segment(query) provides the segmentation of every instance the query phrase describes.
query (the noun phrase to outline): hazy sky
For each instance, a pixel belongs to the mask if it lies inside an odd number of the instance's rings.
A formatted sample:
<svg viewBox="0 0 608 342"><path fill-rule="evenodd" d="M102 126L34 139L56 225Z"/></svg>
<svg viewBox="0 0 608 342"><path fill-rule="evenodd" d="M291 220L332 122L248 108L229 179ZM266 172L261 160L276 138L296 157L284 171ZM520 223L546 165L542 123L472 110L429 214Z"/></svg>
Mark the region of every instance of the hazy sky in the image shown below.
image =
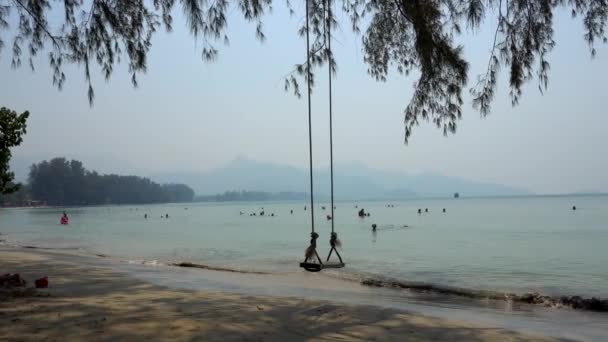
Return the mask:
<svg viewBox="0 0 608 342"><path fill-rule="evenodd" d="M140 77L140 88L133 89L125 66L118 67L109 83L95 74L95 105L89 108L82 70L74 66L67 69L68 80L61 93L54 88L46 59L39 59L35 74L26 67L10 70L10 49L3 49L0 61L0 104L19 111L31 110L28 133L22 146L14 150L15 162L29 163L56 156L81 159L87 167L106 172L129 173L150 176L167 172L198 172L218 167L239 156L307 168L308 158L306 101L284 92L282 78L297 63L305 60L305 45L296 32L302 16L290 17L278 2L273 14L265 19L266 42L260 44L255 38L255 27L232 15L229 19L230 45L221 47L219 60L209 65L200 59L200 46L189 34L178 13L172 34L159 33L154 40L147 74ZM471 108L468 96L457 134L446 138L430 124L422 124L414 133L409 145L403 145L403 111L411 96L415 79L394 74L387 83L378 83L368 76L362 58L360 38L351 34L349 23L344 20L333 44L338 61L338 75L334 82L334 147L336 164L361 161L374 168L412 173L429 172L523 187L542 194L578 191L608 191L608 144L604 133L608 123L606 79L608 75L608 47L599 45L597 58L592 59L583 37L582 23L563 13L556 17L556 47L550 56L551 68L549 89L541 97L535 81L527 87L518 107L512 108L506 87L507 73L500 76L501 85L490 116L483 119ZM326 88L327 70L319 72L313 100L314 159L318 167L328 164L328 124ZM462 39L466 56L471 63L469 79L473 80L486 68L493 29L489 23L479 33Z"/></svg>

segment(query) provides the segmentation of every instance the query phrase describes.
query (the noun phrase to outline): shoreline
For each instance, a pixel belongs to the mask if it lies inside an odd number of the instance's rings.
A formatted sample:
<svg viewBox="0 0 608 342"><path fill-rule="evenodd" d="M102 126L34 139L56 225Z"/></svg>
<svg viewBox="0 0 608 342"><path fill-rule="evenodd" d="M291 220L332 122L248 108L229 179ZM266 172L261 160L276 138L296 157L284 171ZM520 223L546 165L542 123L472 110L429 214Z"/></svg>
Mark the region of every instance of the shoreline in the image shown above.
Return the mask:
<svg viewBox="0 0 608 342"><path fill-rule="evenodd" d="M31 284L36 277L49 275L50 289L38 291L49 296L12 298L0 302L0 328L0 340L39 340L44 339L73 340L137 340L141 339L164 340L338 340L408 340L491 341L555 341L555 338L526 334L495 327L479 325L457 320L430 317L415 313L376 306L340 304L330 301L268 296L249 296L223 292L200 291L173 289L148 283L104 266L92 266L86 261L73 256L15 248L1 247L0 252L0 270L4 272L19 273Z"/></svg>
<svg viewBox="0 0 608 342"><path fill-rule="evenodd" d="M535 292L518 293L470 288L461 288L439 284L404 280L384 276L360 275L356 278L340 276L334 278L346 282L355 283L365 287L385 289L389 291L405 290L423 297L442 296L456 300L461 299L475 301L492 301L497 307L516 304L529 305L559 310L565 309L570 310L596 312L604 313L608 312L608 299L594 296L566 295L551 295ZM279 273L251 269L231 268L197 262L178 260L156 260L148 261L142 258L141 265L163 266L171 268L183 268L201 271L210 271L257 275L279 275ZM115 261L126 262L130 264L138 264L132 260L126 260L116 259L111 255L67 247L51 247L17 244L9 244L14 248L37 251L76 252L83 255L91 257L108 258ZM5 240L0 239L0 249L2 244Z"/></svg>

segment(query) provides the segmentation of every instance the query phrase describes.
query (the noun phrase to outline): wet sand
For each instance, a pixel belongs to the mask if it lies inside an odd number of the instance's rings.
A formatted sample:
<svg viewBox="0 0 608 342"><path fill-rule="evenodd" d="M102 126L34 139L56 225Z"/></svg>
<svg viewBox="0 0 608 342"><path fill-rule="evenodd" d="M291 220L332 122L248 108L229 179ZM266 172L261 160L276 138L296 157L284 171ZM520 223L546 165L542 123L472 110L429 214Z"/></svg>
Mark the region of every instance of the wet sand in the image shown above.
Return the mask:
<svg viewBox="0 0 608 342"><path fill-rule="evenodd" d="M319 340L358 341L556 341L552 338L523 334L498 328L477 325L449 319L441 319L380 307L340 304L325 301L305 300L294 298L259 297L204 291L177 290L150 284L103 266L92 266L76 257L63 257L38 251L1 247L0 252L0 273L21 273L31 287L35 278L48 275L51 288L21 296L0 297L0 340L5 341L135 341L140 340L165 341L312 341Z"/></svg>

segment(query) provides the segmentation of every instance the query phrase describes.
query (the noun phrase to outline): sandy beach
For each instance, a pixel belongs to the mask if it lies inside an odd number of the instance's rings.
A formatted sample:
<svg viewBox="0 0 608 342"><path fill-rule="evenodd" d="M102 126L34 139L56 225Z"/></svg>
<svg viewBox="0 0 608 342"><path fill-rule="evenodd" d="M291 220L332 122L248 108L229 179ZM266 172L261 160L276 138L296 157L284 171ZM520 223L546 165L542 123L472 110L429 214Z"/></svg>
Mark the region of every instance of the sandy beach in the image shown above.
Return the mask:
<svg viewBox="0 0 608 342"><path fill-rule="evenodd" d="M0 273L19 273L31 286L37 277L49 275L50 288L27 293L22 296L4 294L0 300L0 341L131 341L136 340L173 341L227 341L300 341L328 340L351 341L361 340L370 341L550 341L555 339L539 336L533 336L486 326L477 326L455 320L444 320L401 311L370 306L358 306L292 298L257 297L220 293L170 289L146 283L105 267L94 267L78 262L78 258L60 258L55 255L36 251L3 247L0 251Z"/></svg>

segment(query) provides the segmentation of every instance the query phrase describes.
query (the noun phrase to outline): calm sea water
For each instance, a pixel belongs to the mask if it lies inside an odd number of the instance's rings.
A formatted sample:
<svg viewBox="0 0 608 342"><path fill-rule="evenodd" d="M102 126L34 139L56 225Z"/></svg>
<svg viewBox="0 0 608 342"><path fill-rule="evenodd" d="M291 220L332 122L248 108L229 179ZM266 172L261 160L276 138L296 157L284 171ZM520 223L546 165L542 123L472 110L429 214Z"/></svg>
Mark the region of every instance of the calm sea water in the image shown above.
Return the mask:
<svg viewBox="0 0 608 342"><path fill-rule="evenodd" d="M388 202L337 202L335 211L336 229L343 244L341 252L348 267L336 272L351 276L382 276L480 290L504 291L521 293L533 291L551 295L572 295L608 297L608 197L604 196L584 197L544 197L390 201L395 207L387 207ZM285 203L255 203L199 204L66 208L70 218L70 226L59 225L62 209L0 209L0 238L14 243L58 248L80 248L93 253L102 253L126 260L188 261L237 269L278 272L303 272L297 267L310 240L310 211L304 211L305 202ZM320 235L318 250L323 257L329 251L330 223L324 218L331 208L326 202L316 205L316 228ZM357 218L355 204L371 213L371 217ZM263 206L266 216L250 217L249 213L260 212ZM379 225L377 232L372 234L371 223ZM423 214L417 214L418 207L423 209Z"/></svg>

